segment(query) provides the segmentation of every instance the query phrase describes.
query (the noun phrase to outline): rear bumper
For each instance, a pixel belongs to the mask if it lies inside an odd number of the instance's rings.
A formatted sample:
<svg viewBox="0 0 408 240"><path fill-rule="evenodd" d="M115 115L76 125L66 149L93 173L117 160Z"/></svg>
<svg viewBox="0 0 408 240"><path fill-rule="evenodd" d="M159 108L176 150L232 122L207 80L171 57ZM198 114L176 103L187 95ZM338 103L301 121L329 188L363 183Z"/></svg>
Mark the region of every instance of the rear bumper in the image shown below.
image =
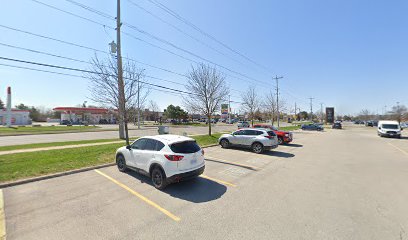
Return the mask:
<svg viewBox="0 0 408 240"><path fill-rule="evenodd" d="M283 137L283 142L285 143L289 143L293 141L293 138L287 137Z"/></svg>
<svg viewBox="0 0 408 240"><path fill-rule="evenodd" d="M196 177L200 175L204 172L205 166L204 164L203 166L197 169L191 171L178 174L172 176L166 179L168 180L168 181L173 183L174 182L178 182L188 180Z"/></svg>

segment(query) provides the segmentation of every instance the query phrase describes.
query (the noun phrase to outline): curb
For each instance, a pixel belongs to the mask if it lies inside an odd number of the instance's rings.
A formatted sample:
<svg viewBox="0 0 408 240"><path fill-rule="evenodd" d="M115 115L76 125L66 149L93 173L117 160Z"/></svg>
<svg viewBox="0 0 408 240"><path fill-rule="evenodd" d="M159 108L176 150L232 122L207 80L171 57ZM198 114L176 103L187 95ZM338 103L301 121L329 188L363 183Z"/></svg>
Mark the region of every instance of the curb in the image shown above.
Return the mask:
<svg viewBox="0 0 408 240"><path fill-rule="evenodd" d="M107 163L109 164L105 164L77 169L64 172L57 173L48 175L31 178L18 180L12 182L0 183L0 189L24 184L44 180L55 178L68 175L79 173L96 169L112 166L116 165L116 163ZM201 148L206 148L220 145L218 144L211 144L209 145L204 146Z"/></svg>
<svg viewBox="0 0 408 240"><path fill-rule="evenodd" d="M31 178L19 180L12 182L0 183L0 189L15 186L33 182L49 179L72 174L88 171L101 168L112 166L116 165L116 163L107 163L109 164L104 164L95 166L78 169L48 175Z"/></svg>

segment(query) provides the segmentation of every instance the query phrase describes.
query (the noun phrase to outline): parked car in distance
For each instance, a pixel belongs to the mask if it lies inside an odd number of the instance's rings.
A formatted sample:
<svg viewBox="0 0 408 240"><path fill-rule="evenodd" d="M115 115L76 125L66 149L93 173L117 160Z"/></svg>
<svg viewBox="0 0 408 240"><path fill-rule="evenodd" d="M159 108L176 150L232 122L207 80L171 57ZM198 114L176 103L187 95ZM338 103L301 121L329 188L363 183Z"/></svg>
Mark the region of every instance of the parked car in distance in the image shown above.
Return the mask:
<svg viewBox="0 0 408 240"><path fill-rule="evenodd" d="M154 186L158 189L162 190L169 184L193 178L198 176L204 172L205 165L204 158L204 152L194 139L188 137L175 135L155 135L157 136L142 137L135 141L130 145L119 148L116 152L116 163L119 171L123 172L129 169L145 175L151 178Z"/></svg>
<svg viewBox="0 0 408 240"><path fill-rule="evenodd" d="M408 122L402 122L400 125L401 128L403 129L408 128Z"/></svg>
<svg viewBox="0 0 408 240"><path fill-rule="evenodd" d="M277 135L278 140L278 144L285 144L289 143L293 141L293 134L292 132L277 130L279 129L272 125L262 124L256 124L252 127L257 128L263 128L271 130Z"/></svg>
<svg viewBox="0 0 408 240"><path fill-rule="evenodd" d="M243 121L239 121L237 125L238 129L243 128L249 128L250 126L249 122Z"/></svg>
<svg viewBox="0 0 408 240"><path fill-rule="evenodd" d="M228 148L233 146L252 149L252 151L259 154L266 150L275 149L278 145L278 140L276 134L272 131L268 129L261 129L245 128L236 131L230 134L225 134L221 135L218 141L222 148Z"/></svg>
<svg viewBox="0 0 408 240"><path fill-rule="evenodd" d="M374 122L372 121L367 121L365 124L365 126L369 127L373 127L374 126Z"/></svg>
<svg viewBox="0 0 408 240"><path fill-rule="evenodd" d="M72 125L71 121L67 120L62 120L60 124L61 125Z"/></svg>
<svg viewBox="0 0 408 240"><path fill-rule="evenodd" d="M304 130L310 130L323 131L324 129L324 127L323 126L319 124L312 123L310 124L305 124L301 126L301 129Z"/></svg>
<svg viewBox="0 0 408 240"><path fill-rule="evenodd" d="M397 121L379 121L377 130L378 136L383 137L394 137L401 138L401 133L402 129Z"/></svg>
<svg viewBox="0 0 408 240"><path fill-rule="evenodd" d="M342 129L342 125L341 122L336 122L332 125L332 129Z"/></svg>

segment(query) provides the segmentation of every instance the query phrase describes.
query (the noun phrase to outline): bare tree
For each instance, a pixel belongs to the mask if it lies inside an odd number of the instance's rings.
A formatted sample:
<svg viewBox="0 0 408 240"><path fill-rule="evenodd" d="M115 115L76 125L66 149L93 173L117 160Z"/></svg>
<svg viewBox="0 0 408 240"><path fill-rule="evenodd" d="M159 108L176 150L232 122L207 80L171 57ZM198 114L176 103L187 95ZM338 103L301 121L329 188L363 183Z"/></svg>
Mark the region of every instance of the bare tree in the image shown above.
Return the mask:
<svg viewBox="0 0 408 240"><path fill-rule="evenodd" d="M155 123L158 117L158 114L160 110L158 105L155 101L151 100L150 100L148 104L148 108L151 112L152 110L153 115L155 119Z"/></svg>
<svg viewBox="0 0 408 240"><path fill-rule="evenodd" d="M193 112L199 112L204 115L208 117L209 134L211 137L211 117L216 111L220 109L220 104L226 97L229 93L229 90L226 84L225 77L214 67L201 63L196 66L192 66L191 70L188 74L188 81L185 87L192 95L183 98L184 105Z"/></svg>
<svg viewBox="0 0 408 240"><path fill-rule="evenodd" d="M116 59L113 56L109 58L102 60L95 56L91 61L91 73L86 74L86 77L90 79L89 89L90 93L89 99L103 106L115 109L119 109L118 78L118 72ZM125 110L124 114L125 128L125 137L128 142L128 135L127 124L132 117L135 107L140 110L141 103L145 100L150 91L144 81L140 82L143 78L145 70L137 68L134 62L128 61L124 61L123 68L123 73L125 96Z"/></svg>
<svg viewBox="0 0 408 240"><path fill-rule="evenodd" d="M359 118L363 120L363 121L367 121L370 120L370 116L374 115L372 114L371 113L368 109L363 109L359 114Z"/></svg>
<svg viewBox="0 0 408 240"><path fill-rule="evenodd" d="M393 118L400 123L404 115L405 114L406 114L408 110L406 106L404 105L399 105L399 104L397 105L392 107L391 113L392 117Z"/></svg>
<svg viewBox="0 0 408 240"><path fill-rule="evenodd" d="M247 112L251 121L252 127L254 122L255 112L259 109L260 105L260 102L259 97L256 92L255 88L252 86L250 86L247 91L243 94L242 99L242 104L243 110Z"/></svg>

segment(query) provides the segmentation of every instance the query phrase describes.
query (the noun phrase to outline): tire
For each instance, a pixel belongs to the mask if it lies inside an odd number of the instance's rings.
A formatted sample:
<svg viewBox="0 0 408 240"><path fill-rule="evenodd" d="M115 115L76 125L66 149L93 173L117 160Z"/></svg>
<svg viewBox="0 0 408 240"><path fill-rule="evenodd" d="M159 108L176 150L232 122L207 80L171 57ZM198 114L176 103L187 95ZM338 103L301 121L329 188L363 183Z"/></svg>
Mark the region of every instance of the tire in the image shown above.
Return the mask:
<svg viewBox="0 0 408 240"><path fill-rule="evenodd" d="M152 171L151 175L151 179L153 184L156 189L163 190L168 184L165 173L163 171L160 167L155 167Z"/></svg>
<svg viewBox="0 0 408 240"><path fill-rule="evenodd" d="M116 159L116 163L119 171L121 172L125 172L127 171L127 167L125 157L123 155L119 154L120 155L117 155Z"/></svg>
<svg viewBox="0 0 408 240"><path fill-rule="evenodd" d="M252 144L252 150L253 152L258 154L262 153L264 149L263 150L263 145L260 143L256 142Z"/></svg>
<svg viewBox="0 0 408 240"><path fill-rule="evenodd" d="M220 142L221 147L224 148L229 148L230 144L228 140L226 139L222 139Z"/></svg>
<svg viewBox="0 0 408 240"><path fill-rule="evenodd" d="M283 138L279 137L278 138L278 145L280 145L284 144Z"/></svg>

